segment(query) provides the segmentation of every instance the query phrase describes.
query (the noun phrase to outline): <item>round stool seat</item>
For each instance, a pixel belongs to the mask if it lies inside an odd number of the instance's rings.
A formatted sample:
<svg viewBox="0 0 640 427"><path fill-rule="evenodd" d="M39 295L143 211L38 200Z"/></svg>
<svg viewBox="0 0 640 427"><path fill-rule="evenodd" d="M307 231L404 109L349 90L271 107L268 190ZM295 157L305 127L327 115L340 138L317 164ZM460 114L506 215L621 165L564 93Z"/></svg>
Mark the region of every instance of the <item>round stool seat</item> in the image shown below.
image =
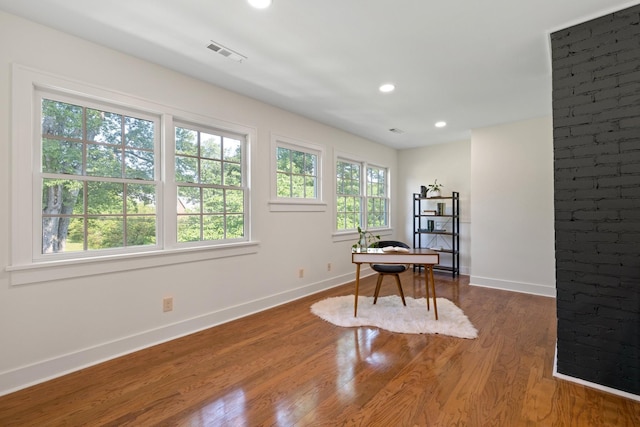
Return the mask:
<svg viewBox="0 0 640 427"><path fill-rule="evenodd" d="M381 273L401 273L405 271L407 267L405 266L407 265L385 264L374 264L370 267L375 271Z"/></svg>

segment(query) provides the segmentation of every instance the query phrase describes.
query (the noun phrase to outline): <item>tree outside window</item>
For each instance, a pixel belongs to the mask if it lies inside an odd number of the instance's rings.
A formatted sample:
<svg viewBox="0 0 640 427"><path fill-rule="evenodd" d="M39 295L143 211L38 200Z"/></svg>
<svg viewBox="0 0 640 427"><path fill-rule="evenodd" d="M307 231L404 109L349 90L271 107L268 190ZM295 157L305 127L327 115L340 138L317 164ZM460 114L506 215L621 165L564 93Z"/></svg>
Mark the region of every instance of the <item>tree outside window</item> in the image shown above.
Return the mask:
<svg viewBox="0 0 640 427"><path fill-rule="evenodd" d="M41 156L42 254L86 251L136 246L155 245L157 232L155 166L155 143L157 122L152 120L47 98L41 98Z"/></svg>
<svg viewBox="0 0 640 427"><path fill-rule="evenodd" d="M389 200L388 195L388 173L386 168L370 166L363 163L340 158L336 164L336 230L341 231L357 230L358 228L369 229L388 227ZM366 177L362 176L362 170L366 170Z"/></svg>
<svg viewBox="0 0 640 427"><path fill-rule="evenodd" d="M245 237L245 195L242 163L243 151L243 138L239 136L229 136L213 129L201 130L186 126L175 126L175 174L177 186L177 242L186 242L229 240L237 239Z"/></svg>
<svg viewBox="0 0 640 427"><path fill-rule="evenodd" d="M318 158L317 154L301 151L286 147L278 146L276 149L276 158L277 166L276 175L277 197L282 198L313 199L318 199Z"/></svg>

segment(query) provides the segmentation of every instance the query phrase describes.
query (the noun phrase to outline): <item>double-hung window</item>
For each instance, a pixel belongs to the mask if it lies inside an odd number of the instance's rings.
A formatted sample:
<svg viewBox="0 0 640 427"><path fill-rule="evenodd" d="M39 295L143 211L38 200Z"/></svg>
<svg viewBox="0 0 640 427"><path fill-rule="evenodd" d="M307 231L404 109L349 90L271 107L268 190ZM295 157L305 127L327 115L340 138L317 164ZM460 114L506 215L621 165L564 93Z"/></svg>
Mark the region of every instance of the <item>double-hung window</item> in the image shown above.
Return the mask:
<svg viewBox="0 0 640 427"><path fill-rule="evenodd" d="M386 168L371 166L366 166L366 198L367 202L366 217L366 225L368 229L388 227L389 223L388 221L389 211L388 182L388 174Z"/></svg>
<svg viewBox="0 0 640 427"><path fill-rule="evenodd" d="M324 153L324 148L318 145L279 135L272 135L272 177L270 209L274 211L326 211L326 205L322 197L322 169Z"/></svg>
<svg viewBox="0 0 640 427"><path fill-rule="evenodd" d="M317 168L318 158L317 154L303 151L293 148L277 146L277 197L282 198L317 199L318 194L317 190L318 184L318 172Z"/></svg>
<svg viewBox="0 0 640 427"><path fill-rule="evenodd" d="M389 203L388 172L387 168L370 165L365 162L351 160L346 158L338 158L336 164L336 231L349 231L356 230L359 226L363 229L374 229L389 228Z"/></svg>
<svg viewBox="0 0 640 427"><path fill-rule="evenodd" d="M248 163L249 142L255 135L254 129L173 108L16 66L14 70L12 153L12 255L11 263L12 282L16 284L70 277L170 263L237 255L255 252L255 243L250 242ZM73 264L74 268L61 269L54 266ZM102 262L118 259L118 264Z"/></svg>
<svg viewBox="0 0 640 427"><path fill-rule="evenodd" d="M155 179L159 121L158 117L101 105L52 93L39 92L41 135L36 144L39 150L40 169L36 183L41 199L41 221L34 225L41 237L39 253L34 254L36 259L52 254L82 252L138 246L154 246L157 242L157 199L158 183Z"/></svg>
<svg viewBox="0 0 640 427"><path fill-rule="evenodd" d="M245 195L243 171L243 137L208 128L198 127L186 124L180 124L175 127L175 178L177 185L177 242L208 241L242 239L245 235Z"/></svg>

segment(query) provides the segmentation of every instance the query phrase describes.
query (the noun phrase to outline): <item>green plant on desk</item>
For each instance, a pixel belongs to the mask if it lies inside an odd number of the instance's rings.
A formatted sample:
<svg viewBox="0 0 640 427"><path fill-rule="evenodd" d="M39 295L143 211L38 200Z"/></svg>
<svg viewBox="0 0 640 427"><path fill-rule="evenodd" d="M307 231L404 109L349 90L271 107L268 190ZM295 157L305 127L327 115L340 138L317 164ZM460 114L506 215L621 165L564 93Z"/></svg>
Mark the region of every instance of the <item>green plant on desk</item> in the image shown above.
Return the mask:
<svg viewBox="0 0 640 427"><path fill-rule="evenodd" d="M357 227L359 237L357 242L352 245L352 249L359 249L371 247L377 247L377 243L380 239L380 235L375 235L371 232L366 230L362 230L360 226Z"/></svg>

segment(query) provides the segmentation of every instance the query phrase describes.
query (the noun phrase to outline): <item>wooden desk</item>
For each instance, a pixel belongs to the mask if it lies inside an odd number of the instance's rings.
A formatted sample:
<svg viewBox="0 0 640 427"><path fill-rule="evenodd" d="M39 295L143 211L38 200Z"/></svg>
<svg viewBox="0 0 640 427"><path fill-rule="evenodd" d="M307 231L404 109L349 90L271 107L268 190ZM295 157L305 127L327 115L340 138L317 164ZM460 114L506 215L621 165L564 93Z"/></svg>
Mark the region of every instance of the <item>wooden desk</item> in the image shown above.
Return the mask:
<svg viewBox="0 0 640 427"><path fill-rule="evenodd" d="M433 273L433 266L439 263L439 253L428 249L409 249L409 252L385 252L380 248L370 248L362 250L352 249L352 263L356 264L356 269L354 313L354 317L357 317L357 310L360 274L360 268L362 263L378 264L412 264L424 266L425 278L426 295L427 311L430 307L429 298L432 293L435 317L438 321L438 315L437 311L435 285ZM429 283L431 283L431 293L429 289Z"/></svg>

